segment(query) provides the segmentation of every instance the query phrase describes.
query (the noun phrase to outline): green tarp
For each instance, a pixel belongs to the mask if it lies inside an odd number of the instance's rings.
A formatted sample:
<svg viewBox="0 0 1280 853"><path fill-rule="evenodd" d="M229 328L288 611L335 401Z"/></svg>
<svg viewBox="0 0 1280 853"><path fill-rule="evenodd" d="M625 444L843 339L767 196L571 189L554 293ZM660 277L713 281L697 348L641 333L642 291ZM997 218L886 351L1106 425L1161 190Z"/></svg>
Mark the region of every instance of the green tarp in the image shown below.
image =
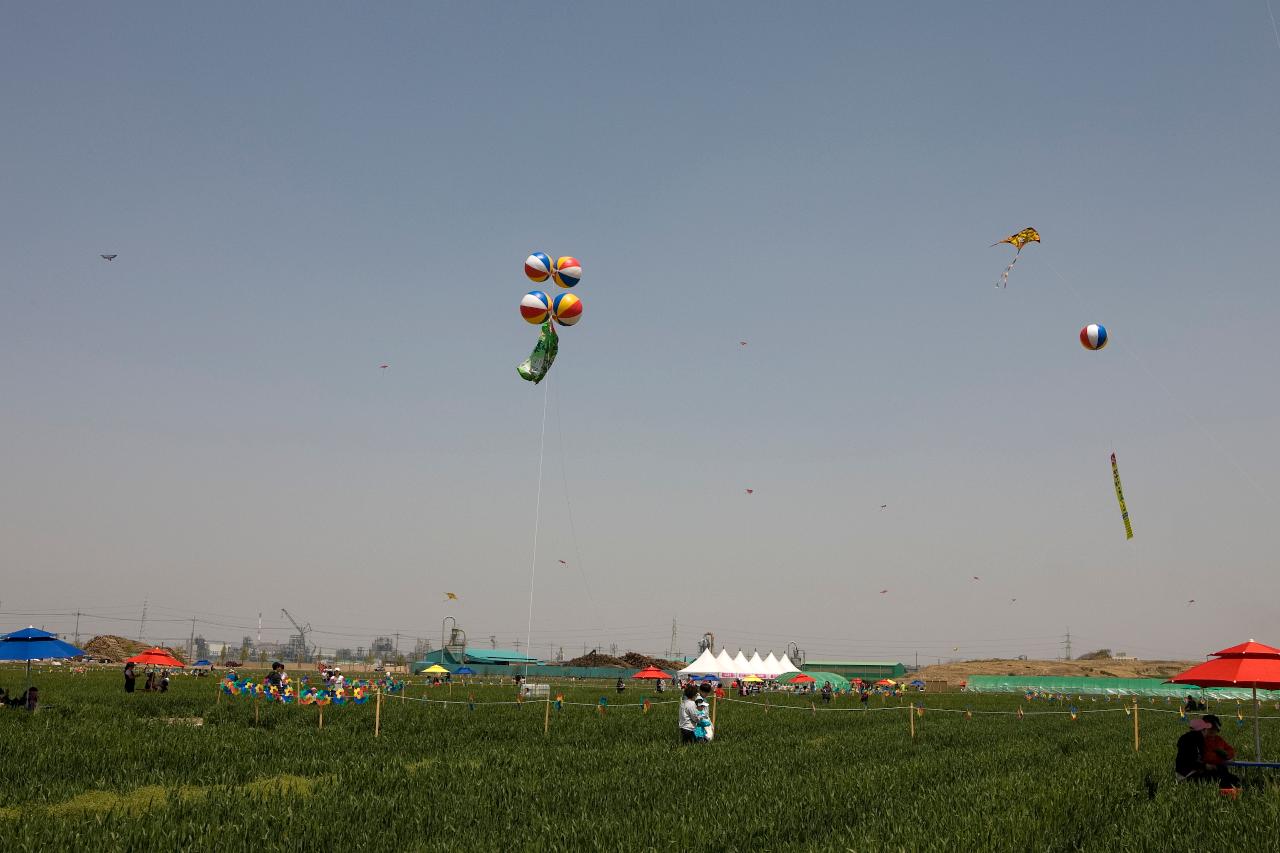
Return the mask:
<svg viewBox="0 0 1280 853"><path fill-rule="evenodd" d="M1252 696L1252 688L1199 688L1186 685L1170 684L1158 678L1110 678L1007 676L974 675L968 678L966 691L977 693L1033 693L1041 694L1135 696L1161 698L1166 697L1184 699L1189 695L1218 699L1246 699ZM1280 697L1280 691L1259 691L1257 696L1270 700Z"/></svg>

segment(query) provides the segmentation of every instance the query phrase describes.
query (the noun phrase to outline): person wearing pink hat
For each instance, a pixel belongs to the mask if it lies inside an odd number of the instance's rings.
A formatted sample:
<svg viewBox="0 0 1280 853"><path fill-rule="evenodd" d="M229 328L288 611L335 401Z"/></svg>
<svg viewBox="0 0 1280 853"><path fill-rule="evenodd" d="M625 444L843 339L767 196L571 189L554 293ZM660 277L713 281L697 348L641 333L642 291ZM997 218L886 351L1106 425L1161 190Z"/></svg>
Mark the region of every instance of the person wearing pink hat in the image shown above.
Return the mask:
<svg viewBox="0 0 1280 853"><path fill-rule="evenodd" d="M1216 781L1221 789L1238 787L1238 779L1228 771L1223 764L1213 765L1206 763L1206 734L1214 729L1213 723L1204 719L1191 719L1189 723L1189 730L1178 739L1176 747L1175 771L1179 779L1186 781Z"/></svg>

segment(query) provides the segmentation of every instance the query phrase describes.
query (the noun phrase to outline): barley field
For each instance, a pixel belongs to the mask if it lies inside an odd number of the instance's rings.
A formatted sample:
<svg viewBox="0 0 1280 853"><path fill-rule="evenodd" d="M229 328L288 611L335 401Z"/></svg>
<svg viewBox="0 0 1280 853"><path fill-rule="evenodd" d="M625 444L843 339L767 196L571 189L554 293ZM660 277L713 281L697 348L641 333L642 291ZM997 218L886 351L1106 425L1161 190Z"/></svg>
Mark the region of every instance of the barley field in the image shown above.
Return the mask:
<svg viewBox="0 0 1280 853"><path fill-rule="evenodd" d="M382 697L379 737L374 732L378 702L324 708L305 706L258 701L249 698L221 696L217 679L177 676L167 694L123 693L119 672L63 673L37 673L43 705L35 714L0 708L0 742L7 772L0 776L0 844L6 850L602 849L993 850L1165 850L1190 844L1205 850L1274 850L1280 821L1280 789L1259 773L1236 800L1221 796L1215 788L1173 782L1173 743L1185 727L1173 705L1145 700L1139 715L1141 749L1134 752L1132 718L1117 701L921 694L873 699L866 711L847 696L815 709L802 696L718 702L714 744L679 747L671 692L645 712L641 698L660 699L649 689L632 686L619 698L610 685L555 684L565 703L558 710L539 699L517 704L510 684L455 685L450 693L412 679L406 697ZM1237 727L1233 703L1215 708L1242 757L1252 757L1251 726ZM1280 720L1270 707L1263 731L1265 755L1280 756ZM21 689L21 671L3 669L0 686ZM923 716L899 706L924 702Z"/></svg>

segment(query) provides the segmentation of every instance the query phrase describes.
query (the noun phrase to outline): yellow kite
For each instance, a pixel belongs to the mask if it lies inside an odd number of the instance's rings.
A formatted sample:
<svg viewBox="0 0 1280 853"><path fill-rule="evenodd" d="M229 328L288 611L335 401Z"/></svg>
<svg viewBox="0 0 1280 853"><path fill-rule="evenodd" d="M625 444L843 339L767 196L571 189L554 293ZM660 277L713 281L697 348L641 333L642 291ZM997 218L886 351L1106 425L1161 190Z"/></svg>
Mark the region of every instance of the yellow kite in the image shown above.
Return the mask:
<svg viewBox="0 0 1280 853"><path fill-rule="evenodd" d="M1014 258L1003 272L996 287L1007 287L1008 277L1020 254L1021 249L1030 242L1040 243L1041 239L1037 230L1032 227L1027 227L1018 232L992 244L992 247L1006 243L1012 245L1016 250Z"/></svg>

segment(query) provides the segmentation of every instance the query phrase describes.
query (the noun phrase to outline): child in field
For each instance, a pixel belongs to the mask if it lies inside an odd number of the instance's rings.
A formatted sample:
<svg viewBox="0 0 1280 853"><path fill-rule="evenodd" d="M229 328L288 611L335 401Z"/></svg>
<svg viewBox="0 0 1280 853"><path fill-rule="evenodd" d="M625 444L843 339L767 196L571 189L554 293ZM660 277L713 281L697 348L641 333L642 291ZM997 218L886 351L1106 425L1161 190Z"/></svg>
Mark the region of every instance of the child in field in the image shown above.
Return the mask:
<svg viewBox="0 0 1280 853"><path fill-rule="evenodd" d="M1220 719L1214 714L1204 714L1201 719L1211 726L1204 733L1204 763L1211 767L1221 767L1235 758L1235 749L1221 736Z"/></svg>
<svg viewBox="0 0 1280 853"><path fill-rule="evenodd" d="M695 732L699 723L700 713L697 706L698 689L691 683L684 686L682 699L679 706L678 725L682 744L696 743Z"/></svg>
<svg viewBox="0 0 1280 853"><path fill-rule="evenodd" d="M1206 733L1213 729L1213 723L1202 719L1194 719L1189 722L1190 729L1179 738L1176 745L1175 772L1183 781L1217 781L1221 789L1238 787L1239 781L1222 763L1210 764L1206 756Z"/></svg>
<svg viewBox="0 0 1280 853"><path fill-rule="evenodd" d="M694 730L695 742L704 742L711 741L714 737L713 725L710 718L710 706L711 686L705 682L699 686L699 694L695 701L698 712L697 724Z"/></svg>

